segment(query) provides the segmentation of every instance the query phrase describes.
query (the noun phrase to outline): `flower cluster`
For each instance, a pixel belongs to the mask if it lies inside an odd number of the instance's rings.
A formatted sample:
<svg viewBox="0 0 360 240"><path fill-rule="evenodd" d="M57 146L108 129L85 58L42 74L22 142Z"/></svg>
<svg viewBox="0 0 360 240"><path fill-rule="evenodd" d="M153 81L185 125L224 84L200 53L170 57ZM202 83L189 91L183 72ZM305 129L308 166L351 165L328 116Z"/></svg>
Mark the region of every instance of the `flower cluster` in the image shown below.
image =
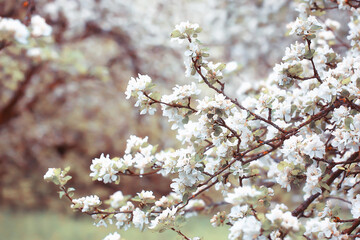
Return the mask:
<svg viewBox="0 0 360 240"><path fill-rule="evenodd" d="M48 25L45 21L45 19L38 15L34 15L31 19L30 30L22 23L18 19L4 18L0 18L0 39L5 39L9 38L8 33L18 42L22 44L27 44L30 34L34 37L39 37L50 36L52 31L52 27ZM5 35L4 37L1 35Z"/></svg>
<svg viewBox="0 0 360 240"><path fill-rule="evenodd" d="M116 232L112 233L111 233L106 236L103 240L120 240L122 239L120 235L121 234L119 234Z"/></svg>
<svg viewBox="0 0 360 240"><path fill-rule="evenodd" d="M295 22L290 23L288 26L290 29L289 35L295 34L301 36L309 37L314 35L320 28L321 30L321 25L318 21L314 16L309 16L307 19L297 18Z"/></svg>
<svg viewBox="0 0 360 240"><path fill-rule="evenodd" d="M119 176L115 175L120 171L117 170L121 168L121 162L117 160L118 159L113 160L109 158L109 155L104 156L104 154L103 154L98 158L93 159L92 163L90 167L91 172L90 176L99 181L103 181L105 183L110 183L117 180Z"/></svg>
<svg viewBox="0 0 360 240"><path fill-rule="evenodd" d="M1 34L8 33L12 34L16 41L23 44L27 43L27 38L28 38L30 34L29 31L26 26L16 19L4 18L0 18L0 30Z"/></svg>
<svg viewBox="0 0 360 240"><path fill-rule="evenodd" d="M160 174L171 179L171 193L157 199L153 192L143 190L135 196L124 196L121 191L114 193L107 202L111 207L105 210L99 209L100 200L95 196L72 200L72 207L91 214L99 214L102 220L115 218L117 227L126 229L133 226L142 230L147 228L161 232L169 228L188 240L179 229L183 219L213 208L228 205L227 210L217 212L211 219L212 226L231 225L228 239L299 239L305 237L309 239L349 239L357 237L355 229L360 225L359 216L360 194L357 186L360 180L359 166L360 156L360 74L359 53L355 46L341 58L330 42L337 39L327 33L328 29L337 30L336 23L326 21L324 26L312 15L306 17L307 11L320 6L311 1L307 1L298 8L304 10L301 17L289 25L290 33L303 37L286 49L282 62L276 65L271 75L250 92L239 92L239 96L234 97L225 90L224 74L225 64L208 61L208 53L197 37L201 30L198 25L185 22L176 26L171 36L181 43L187 42L185 57L186 76L194 78L191 84L174 87L171 94L161 96L152 90L153 85L150 77L139 74L137 78L131 78L125 94L127 98L134 97L141 114L154 112L159 104L164 115L171 124L182 147L159 150L148 142L148 138L130 137L123 156L111 159L102 155L92 161L90 176L105 183L120 182L120 175L142 176L146 174ZM337 216L335 211L330 210L328 199L344 202L344 220ZM210 189L215 197L209 201L201 200L200 196ZM49 170L44 179L54 179L54 170ZM357 41L352 26L349 35L352 40ZM210 92L200 91L201 85L210 88ZM215 201L216 197L222 198L220 202ZM351 221L352 227L344 224ZM285 200L290 194L291 200ZM348 218L351 214L355 219Z"/></svg>
<svg viewBox="0 0 360 240"><path fill-rule="evenodd" d="M31 34L35 37L48 36L50 36L52 32L52 28L45 22L45 19L38 15L34 15L31 19L31 24L30 26L32 30Z"/></svg>
<svg viewBox="0 0 360 240"><path fill-rule="evenodd" d="M176 40L180 43L183 43L185 40L190 39L194 37L196 38L197 37L197 33L201 32L201 29L198 24L193 24L188 22L188 21L186 22L182 22L179 24L175 26L175 29L171 34L172 39Z"/></svg>
<svg viewBox="0 0 360 240"><path fill-rule="evenodd" d="M101 202L98 196L94 195L89 196L83 197L77 199L73 199L72 201L73 203L70 208L79 209L83 212L86 212L94 210L96 207L100 206Z"/></svg>

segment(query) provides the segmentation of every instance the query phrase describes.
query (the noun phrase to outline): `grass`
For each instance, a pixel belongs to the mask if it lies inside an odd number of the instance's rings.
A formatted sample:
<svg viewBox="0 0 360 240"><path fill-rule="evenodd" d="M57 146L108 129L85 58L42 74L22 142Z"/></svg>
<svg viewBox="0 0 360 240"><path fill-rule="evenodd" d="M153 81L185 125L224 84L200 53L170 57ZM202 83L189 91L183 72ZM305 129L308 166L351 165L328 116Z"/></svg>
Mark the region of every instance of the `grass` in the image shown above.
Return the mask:
<svg viewBox="0 0 360 240"><path fill-rule="evenodd" d="M25 213L15 213L4 211L0 214L0 227L1 239L12 240L17 240L21 239L28 240L102 240L108 233L116 231L127 240L139 239L156 240L183 239L176 233L169 230L162 233L158 233L149 231L141 232L137 229L131 229L127 231L119 230L112 226L107 228L101 227L98 228L92 225L92 219L89 217L73 218L70 216L47 212ZM187 236L192 237L199 236L206 240L226 239L228 234L228 227L214 228L209 224L209 218L201 217L197 217L190 220L191 221L180 230Z"/></svg>

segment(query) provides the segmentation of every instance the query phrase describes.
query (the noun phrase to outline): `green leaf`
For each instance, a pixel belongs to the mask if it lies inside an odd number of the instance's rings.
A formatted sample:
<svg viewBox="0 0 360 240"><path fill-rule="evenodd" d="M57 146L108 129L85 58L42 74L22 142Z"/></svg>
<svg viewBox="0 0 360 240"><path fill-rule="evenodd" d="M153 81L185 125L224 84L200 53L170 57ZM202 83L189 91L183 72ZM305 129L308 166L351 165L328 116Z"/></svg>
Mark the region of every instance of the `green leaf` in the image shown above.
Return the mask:
<svg viewBox="0 0 360 240"><path fill-rule="evenodd" d="M68 181L73 178L70 176L66 176L62 179L67 182Z"/></svg>
<svg viewBox="0 0 360 240"><path fill-rule="evenodd" d="M132 201L141 202L142 201L139 196L136 196L131 199Z"/></svg>
<svg viewBox="0 0 360 240"><path fill-rule="evenodd" d="M345 126L347 130L351 130L350 129L351 124L353 124L353 118L349 117L348 116L345 120Z"/></svg>
<svg viewBox="0 0 360 240"><path fill-rule="evenodd" d="M289 74L289 76L298 76L303 72L303 68L301 64L295 64L297 65L293 65L288 68L287 71Z"/></svg>
<svg viewBox="0 0 360 240"><path fill-rule="evenodd" d="M196 74L196 70L193 66L191 73L191 75L195 75Z"/></svg>
<svg viewBox="0 0 360 240"><path fill-rule="evenodd" d="M344 79L340 82L344 85L346 85L351 82L351 78L349 77Z"/></svg>
<svg viewBox="0 0 360 240"><path fill-rule="evenodd" d="M283 161L279 163L278 162L277 168L281 171L283 171L284 170L287 165L288 167L288 163L287 163Z"/></svg>
<svg viewBox="0 0 360 240"><path fill-rule="evenodd" d="M312 105L310 105L306 107L304 111L306 113L307 113L311 110L312 110L314 106Z"/></svg>
<svg viewBox="0 0 360 240"><path fill-rule="evenodd" d="M196 29L195 30L196 33L199 33L203 30L201 29L203 28L199 27Z"/></svg>
<svg viewBox="0 0 360 240"><path fill-rule="evenodd" d="M322 27L318 25L313 25L310 29L310 30L315 31L322 29Z"/></svg>
<svg viewBox="0 0 360 240"><path fill-rule="evenodd" d="M119 175L115 182L116 185L117 183L117 186L120 182L120 177Z"/></svg>
<svg viewBox="0 0 360 240"><path fill-rule="evenodd" d="M70 166L67 166L64 170L64 172L65 174L69 172L70 170Z"/></svg>
<svg viewBox="0 0 360 240"><path fill-rule="evenodd" d="M222 63L214 70L217 71L222 71L224 68L225 70L226 64Z"/></svg>
<svg viewBox="0 0 360 240"><path fill-rule="evenodd" d="M182 35L180 31L179 30L175 30L171 33L170 37L171 35L171 38L176 38Z"/></svg>
<svg viewBox="0 0 360 240"><path fill-rule="evenodd" d="M216 108L215 111L216 114L220 117L222 117L223 113L224 112L220 109Z"/></svg>
<svg viewBox="0 0 360 240"><path fill-rule="evenodd" d="M329 63L333 62L336 58L336 54L334 53L328 53L330 54L326 54L327 59L327 63Z"/></svg>
<svg viewBox="0 0 360 240"><path fill-rule="evenodd" d="M304 55L304 58L307 59L312 59L314 55L315 51L314 49L310 49L312 50L307 50Z"/></svg>
<svg viewBox="0 0 360 240"><path fill-rule="evenodd" d="M320 186L326 189L327 191L331 191L331 188L329 187L330 186L323 182L320 182Z"/></svg>
<svg viewBox="0 0 360 240"><path fill-rule="evenodd" d="M312 39L316 38L316 35L314 34L312 34L305 37L309 40L313 40Z"/></svg>
<svg viewBox="0 0 360 240"><path fill-rule="evenodd" d="M61 199L65 194L65 192L63 191L59 191L59 198Z"/></svg>
<svg viewBox="0 0 360 240"><path fill-rule="evenodd" d="M220 135L222 132L222 128L218 126L215 125L213 128L214 130L214 134L216 137Z"/></svg>
<svg viewBox="0 0 360 240"><path fill-rule="evenodd" d="M351 94L345 89L342 89L341 94L340 92L341 96L346 97L347 97Z"/></svg>
<svg viewBox="0 0 360 240"><path fill-rule="evenodd" d="M187 203L188 200L190 196L190 194L186 192L186 194L185 192L183 196L182 197L182 201L183 203Z"/></svg>
<svg viewBox="0 0 360 240"><path fill-rule="evenodd" d="M195 31L191 28L188 28L184 31L186 35L187 34L189 36L191 36L194 32Z"/></svg>
<svg viewBox="0 0 360 240"><path fill-rule="evenodd" d="M189 118L190 117L186 116L182 119L182 123L185 124L187 124L189 122Z"/></svg>

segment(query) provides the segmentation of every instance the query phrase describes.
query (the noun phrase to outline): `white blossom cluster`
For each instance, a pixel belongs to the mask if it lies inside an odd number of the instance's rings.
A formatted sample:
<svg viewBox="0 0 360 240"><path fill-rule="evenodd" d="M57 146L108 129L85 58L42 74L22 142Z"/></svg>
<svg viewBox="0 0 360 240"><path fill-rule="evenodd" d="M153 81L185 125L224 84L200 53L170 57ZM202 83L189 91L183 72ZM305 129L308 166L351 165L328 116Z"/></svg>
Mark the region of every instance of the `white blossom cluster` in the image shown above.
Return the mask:
<svg viewBox="0 0 360 240"><path fill-rule="evenodd" d="M55 172L55 168L49 168L47 172L46 172L44 176L44 180L48 181L52 179L52 178L56 176Z"/></svg>
<svg viewBox="0 0 360 240"><path fill-rule="evenodd" d="M4 18L0 18L0 31L2 34L5 33L11 33L17 42L25 44L26 42L27 44L27 38L28 38L30 34L29 31L26 26L16 19Z"/></svg>
<svg viewBox="0 0 360 240"><path fill-rule="evenodd" d="M293 22L288 25L290 29L289 35L296 34L300 36L306 36L314 34L315 32L321 28L320 25L320 24L317 19L313 16L309 16L307 19L297 18L295 22Z"/></svg>
<svg viewBox="0 0 360 240"><path fill-rule="evenodd" d="M5 18L0 17L0 40L5 39L9 39L9 34L18 42L22 44L26 44L30 35L34 37L39 37L50 36L52 31L52 27L48 25L45 21L45 19L38 15L34 15L31 19L29 28L17 19Z"/></svg>
<svg viewBox="0 0 360 240"><path fill-rule="evenodd" d="M141 114L154 112L157 105L161 106L163 115L171 124L182 147L159 150L148 142L148 138L129 137L124 156L111 159L102 155L92 161L90 176L105 183L120 182L121 174L130 175L159 174L172 180L170 194L157 199L152 192L143 190L134 197L126 197L120 192L114 193L109 200L117 227L126 229L133 226L142 230L146 228L161 231L168 229L177 230L183 217L195 215L191 211L203 211L208 207L205 201L199 201L201 194L211 189L223 200L218 205L229 205L227 209L214 215L211 220L212 226L230 225L228 239L303 239L357 239L360 211L360 192L358 186L360 178L360 58L354 17L350 18L348 38L354 42L351 46L341 43L348 48L345 54L339 54L333 46L334 36L329 36L329 28L338 29L338 23L331 20L321 24L319 19L311 14L313 8L322 8L314 1L303 1L299 8L301 16L289 24L290 34L301 37L286 49L281 63L277 64L268 78L262 81L250 92L240 92L240 96L232 97L226 90L223 72L226 66L220 63L216 64L207 60L209 52L197 38L201 30L198 24L184 22L176 26L171 35L176 41L187 44L185 66L185 76L196 76L197 80L183 86L175 86L171 94L159 96L154 90L151 78L144 74L130 79L126 94L127 98L135 98L137 107L141 108ZM73 208L90 211L98 207L101 201L94 196L73 200ZM341 208L344 213L340 215L330 208L328 198L342 202ZM348 5L352 15L357 16L358 12L349 2L339 3L331 2L341 9ZM103 219L112 218L111 214L96 209ZM54 175L50 169L45 178L50 180ZM200 91L201 86L209 88L209 92ZM292 199L285 202L281 195ZM354 228L343 223L351 222Z"/></svg>
<svg viewBox="0 0 360 240"><path fill-rule="evenodd" d="M106 236L103 240L121 240L121 238L120 234L119 234L116 232L112 233L111 233Z"/></svg>
<svg viewBox="0 0 360 240"><path fill-rule="evenodd" d="M99 158L94 158L90 167L91 172L90 175L94 180L102 181L105 183L109 183L117 181L121 181L118 175L119 172L125 173L129 168L133 167L142 175L147 167L150 167L154 161L154 157L151 152L156 148L152 145L147 143L147 137L143 139L135 136L131 136L127 142L127 146L125 151L125 155L121 158L116 158L110 159L109 155L102 154Z"/></svg>
<svg viewBox="0 0 360 240"><path fill-rule="evenodd" d="M73 199L72 201L73 203L70 208L79 209L83 212L91 211L92 210L96 207L100 206L101 202L98 196L94 195L89 196L83 197L77 199Z"/></svg>
<svg viewBox="0 0 360 240"><path fill-rule="evenodd" d="M300 224L297 218L293 216L292 215L290 211L286 211L289 209L283 204L279 204L281 205L276 205L274 209L272 209L269 214L268 212L265 217L270 220L272 224L276 224L280 225L277 227L297 232L299 229Z"/></svg>

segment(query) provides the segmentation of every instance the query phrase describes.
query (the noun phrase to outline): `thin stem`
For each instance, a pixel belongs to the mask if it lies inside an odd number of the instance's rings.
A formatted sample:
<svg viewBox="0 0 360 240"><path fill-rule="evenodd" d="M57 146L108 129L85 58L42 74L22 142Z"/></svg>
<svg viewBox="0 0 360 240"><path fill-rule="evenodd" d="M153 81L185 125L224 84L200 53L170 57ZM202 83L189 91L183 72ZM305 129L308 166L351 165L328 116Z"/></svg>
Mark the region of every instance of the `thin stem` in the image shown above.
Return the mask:
<svg viewBox="0 0 360 240"><path fill-rule="evenodd" d="M191 240L191 239L185 236L180 230L176 230L175 228L172 228L170 229L177 233L185 239L187 240Z"/></svg>
<svg viewBox="0 0 360 240"><path fill-rule="evenodd" d="M156 103L161 104L162 104L172 107L181 108L185 108L189 109L193 112L197 112L197 110L196 110L190 106L190 99L189 97L189 101L187 105L185 106L186 105L176 104L172 104L160 101L153 98L148 95L148 93L144 92L143 93L146 97L152 101L154 102L150 104Z"/></svg>
<svg viewBox="0 0 360 240"><path fill-rule="evenodd" d="M316 68L313 60L313 56L309 59L312 65L312 67L314 72L314 76L320 83L324 82L320 79L320 77ZM311 42L311 40L310 40L306 38L306 39L308 46L309 51L311 51L311 46L310 48Z"/></svg>

